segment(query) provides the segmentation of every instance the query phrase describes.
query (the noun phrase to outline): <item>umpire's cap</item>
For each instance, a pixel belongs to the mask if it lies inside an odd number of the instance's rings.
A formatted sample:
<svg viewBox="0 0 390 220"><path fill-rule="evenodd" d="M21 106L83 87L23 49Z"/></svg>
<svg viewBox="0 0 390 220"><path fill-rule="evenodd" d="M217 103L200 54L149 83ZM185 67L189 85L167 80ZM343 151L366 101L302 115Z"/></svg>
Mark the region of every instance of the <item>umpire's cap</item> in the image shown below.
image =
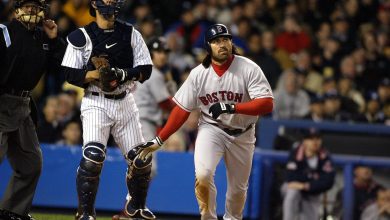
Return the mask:
<svg viewBox="0 0 390 220"><path fill-rule="evenodd" d="M228 29L225 25L221 24L213 24L215 25L211 25L207 30L205 34L204 41L205 46L206 50L210 53L211 49L210 46L210 42L214 39L218 37L226 36L232 39L232 35L230 33Z"/></svg>

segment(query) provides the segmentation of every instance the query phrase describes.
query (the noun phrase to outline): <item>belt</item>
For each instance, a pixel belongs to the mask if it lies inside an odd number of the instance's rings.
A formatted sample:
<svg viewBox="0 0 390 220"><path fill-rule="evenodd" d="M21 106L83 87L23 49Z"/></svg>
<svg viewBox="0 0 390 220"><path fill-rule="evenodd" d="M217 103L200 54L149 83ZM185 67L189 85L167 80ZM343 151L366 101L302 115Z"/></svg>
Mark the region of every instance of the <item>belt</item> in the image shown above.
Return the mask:
<svg viewBox="0 0 390 220"><path fill-rule="evenodd" d="M4 88L6 89L1 89L0 93L2 93L15 96L24 97L30 97L31 93L31 92L27 90L22 90L10 89Z"/></svg>
<svg viewBox="0 0 390 220"><path fill-rule="evenodd" d="M103 95L104 97L108 99L119 100L124 98L127 94L127 92L125 91L119 94L104 94L97 92L91 92L92 95L97 96Z"/></svg>
<svg viewBox="0 0 390 220"><path fill-rule="evenodd" d="M253 124L250 124L247 128L243 129L233 129L223 128L218 125L219 124L210 123L210 124L219 128L229 135L232 136L240 135L241 134L247 131L252 128Z"/></svg>

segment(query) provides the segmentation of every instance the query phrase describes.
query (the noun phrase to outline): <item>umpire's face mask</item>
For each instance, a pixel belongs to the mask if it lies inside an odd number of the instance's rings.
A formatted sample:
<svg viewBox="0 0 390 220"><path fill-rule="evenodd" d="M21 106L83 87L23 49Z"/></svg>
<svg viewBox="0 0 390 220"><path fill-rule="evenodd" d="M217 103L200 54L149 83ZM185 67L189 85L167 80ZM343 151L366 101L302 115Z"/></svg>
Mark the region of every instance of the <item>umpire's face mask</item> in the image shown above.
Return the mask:
<svg viewBox="0 0 390 220"><path fill-rule="evenodd" d="M21 6L15 10L16 18L21 22L30 30L34 29L38 23L39 23L43 20L45 16L44 9L40 4L34 1L28 1L24 3Z"/></svg>

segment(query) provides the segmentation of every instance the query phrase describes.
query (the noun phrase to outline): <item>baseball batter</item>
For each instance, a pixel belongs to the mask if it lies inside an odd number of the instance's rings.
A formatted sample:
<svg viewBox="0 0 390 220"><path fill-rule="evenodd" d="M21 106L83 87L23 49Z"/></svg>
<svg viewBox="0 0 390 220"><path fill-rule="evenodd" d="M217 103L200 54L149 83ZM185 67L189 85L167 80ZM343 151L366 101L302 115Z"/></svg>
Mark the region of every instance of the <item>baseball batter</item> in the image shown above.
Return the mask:
<svg viewBox="0 0 390 220"><path fill-rule="evenodd" d="M152 63L148 49L139 32L131 25L115 19L121 5L122 1L102 0L91 0L92 15L96 17L96 21L74 31L68 37L68 46L62 64L65 68L66 80L75 85L85 88L85 95L82 100L81 109L81 116L83 127L83 154L77 172L77 187L79 206L76 216L77 220L92 220L96 219L94 204L99 182L99 178L106 155L106 146L110 134L112 134L128 163L126 181L130 198L127 202L123 213L129 217L145 219L155 219L153 213L145 207L146 197L150 179L151 165L151 158L146 161L134 160L136 155L134 147L144 142L141 130L138 110L131 92L134 90L134 81L143 82L151 76Z"/></svg>
<svg viewBox="0 0 390 220"><path fill-rule="evenodd" d="M245 202L255 145L255 124L260 116L271 112L273 108L273 95L269 84L260 67L250 60L237 54L232 43L232 37L225 25L217 24L210 26L205 35L205 44L208 54L200 65L194 68L187 79L180 88L173 98L177 105L172 111L166 124L157 137L143 145L138 157L144 160L148 159L153 151L157 150L169 136L175 132L187 119L192 110L200 109L201 113L198 135L196 141L194 158L196 179L195 192L197 198L202 219L206 220L217 219L216 210L216 196L217 190L214 183L215 168L223 157L225 162L227 171L228 187L226 197L226 203L224 219L234 220L241 219Z"/></svg>

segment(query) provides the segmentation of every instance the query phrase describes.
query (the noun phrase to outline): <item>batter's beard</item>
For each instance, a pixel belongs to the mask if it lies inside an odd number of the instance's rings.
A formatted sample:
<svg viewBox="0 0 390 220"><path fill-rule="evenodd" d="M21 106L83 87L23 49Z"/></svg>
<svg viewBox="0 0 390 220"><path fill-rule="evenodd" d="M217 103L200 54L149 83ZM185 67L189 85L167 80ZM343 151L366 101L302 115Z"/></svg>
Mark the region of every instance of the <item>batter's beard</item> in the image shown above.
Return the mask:
<svg viewBox="0 0 390 220"><path fill-rule="evenodd" d="M213 61L215 61L222 64L223 63L227 61L230 56L231 55L227 55L227 56L222 58L218 58L217 56L212 55L212 57L211 57Z"/></svg>

